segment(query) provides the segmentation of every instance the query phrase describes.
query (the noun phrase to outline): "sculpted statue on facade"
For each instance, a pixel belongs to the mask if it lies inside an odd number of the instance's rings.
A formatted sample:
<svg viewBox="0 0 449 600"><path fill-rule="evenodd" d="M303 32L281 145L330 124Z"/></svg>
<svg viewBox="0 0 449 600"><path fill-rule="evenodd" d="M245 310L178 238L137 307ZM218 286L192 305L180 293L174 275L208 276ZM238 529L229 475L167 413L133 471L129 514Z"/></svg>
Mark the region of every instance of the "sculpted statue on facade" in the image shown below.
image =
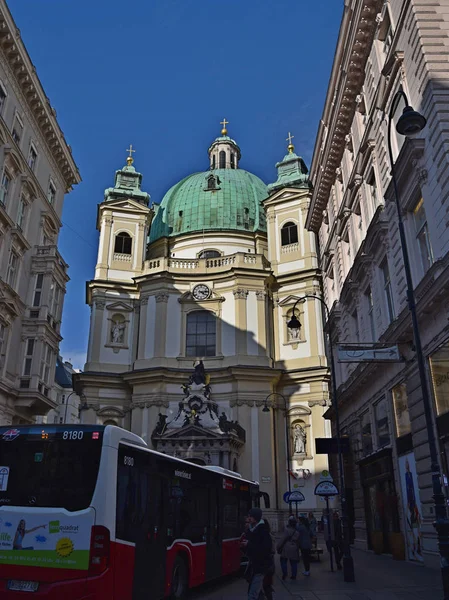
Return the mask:
<svg viewBox="0 0 449 600"><path fill-rule="evenodd" d="M304 428L300 424L296 424L294 428L294 454L306 454L306 433Z"/></svg>
<svg viewBox="0 0 449 600"><path fill-rule="evenodd" d="M111 331L111 342L119 344L123 344L124 340L125 325L126 324L119 321L114 321L112 322Z"/></svg>

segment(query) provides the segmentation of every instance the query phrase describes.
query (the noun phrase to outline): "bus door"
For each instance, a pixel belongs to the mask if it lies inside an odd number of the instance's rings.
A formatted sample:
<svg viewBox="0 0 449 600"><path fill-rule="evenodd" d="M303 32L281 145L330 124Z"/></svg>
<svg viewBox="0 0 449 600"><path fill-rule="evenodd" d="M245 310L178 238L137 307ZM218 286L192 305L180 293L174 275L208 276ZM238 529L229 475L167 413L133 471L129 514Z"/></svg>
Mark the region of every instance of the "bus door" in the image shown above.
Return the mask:
<svg viewBox="0 0 449 600"><path fill-rule="evenodd" d="M158 600L164 596L165 580L166 533L163 521L162 480L160 475L153 473L148 473L148 491L147 500L142 520L142 529L136 541L135 556L135 566L133 592L133 600Z"/></svg>
<svg viewBox="0 0 449 600"><path fill-rule="evenodd" d="M220 515L222 509L220 500L221 500L217 482L213 482L209 488L209 517L207 543L206 568L206 579L208 580L220 577L222 574L222 532Z"/></svg>

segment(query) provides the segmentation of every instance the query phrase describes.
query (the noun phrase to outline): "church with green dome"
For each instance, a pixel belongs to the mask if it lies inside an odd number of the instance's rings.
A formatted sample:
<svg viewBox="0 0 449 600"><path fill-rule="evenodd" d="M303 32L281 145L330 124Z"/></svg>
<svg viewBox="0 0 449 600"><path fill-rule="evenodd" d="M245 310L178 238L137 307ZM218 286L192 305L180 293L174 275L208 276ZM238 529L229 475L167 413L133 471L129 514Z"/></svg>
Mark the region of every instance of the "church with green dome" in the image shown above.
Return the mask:
<svg viewBox="0 0 449 600"><path fill-rule="evenodd" d="M275 526L282 518L284 491L299 489L307 499L301 510L317 509L313 491L321 471L327 467L327 457L315 454L314 438L326 436L324 414L328 407L328 372L323 344L321 306L312 297L321 293L316 238L304 228L311 192L306 164L295 152L290 133L286 156L274 166L273 182L267 183L240 167L241 151L236 141L228 136L226 119L220 134L208 147L208 166L173 185L162 198L151 198L143 186L143 175L135 169L131 145L126 166L116 171L114 187L106 189L98 208L97 227L100 233L97 263L93 279L87 283L87 302L91 308L90 335L84 372L75 375L76 391L87 399L82 415L83 423L114 423L135 432L151 447L195 463L236 471L246 478L258 481ZM301 327L287 327L294 313Z"/></svg>

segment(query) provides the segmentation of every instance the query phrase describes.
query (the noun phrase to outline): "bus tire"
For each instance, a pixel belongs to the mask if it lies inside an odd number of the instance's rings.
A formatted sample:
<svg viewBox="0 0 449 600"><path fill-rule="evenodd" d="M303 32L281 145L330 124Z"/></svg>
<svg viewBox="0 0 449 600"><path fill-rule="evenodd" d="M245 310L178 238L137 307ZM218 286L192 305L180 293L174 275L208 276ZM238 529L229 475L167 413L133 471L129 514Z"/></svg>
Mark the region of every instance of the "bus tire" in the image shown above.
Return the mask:
<svg viewBox="0 0 449 600"><path fill-rule="evenodd" d="M173 566L171 584L171 598L174 600L180 600L184 598L188 590L188 567L185 560L179 555L176 558Z"/></svg>

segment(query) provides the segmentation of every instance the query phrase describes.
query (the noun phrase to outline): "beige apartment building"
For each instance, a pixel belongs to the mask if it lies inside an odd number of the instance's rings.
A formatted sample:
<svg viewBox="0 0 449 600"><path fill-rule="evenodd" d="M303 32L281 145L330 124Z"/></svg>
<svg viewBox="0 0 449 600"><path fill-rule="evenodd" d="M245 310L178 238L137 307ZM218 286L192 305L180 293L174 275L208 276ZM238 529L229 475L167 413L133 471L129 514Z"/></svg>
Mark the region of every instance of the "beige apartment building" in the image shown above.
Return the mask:
<svg viewBox="0 0 449 600"><path fill-rule="evenodd" d="M297 306L303 328L294 332L287 327L295 302L305 294L319 294L321 287L315 239L304 227L311 191L305 164L289 144L287 155L277 164L278 180L270 185L240 167L241 150L225 128L209 147L205 170L192 174L173 186L157 204L150 204L149 195L142 190L142 175L134 169L132 157L116 174L114 187L107 189L98 210L99 248L95 276L88 284L87 301L91 308L91 323L86 365L82 373L74 375L76 392L85 394L88 409L81 412L82 423L114 423L132 430L158 450L202 464L209 464L237 471L245 477L259 481L278 516L288 507L283 498L289 487L305 495L301 510L322 508L313 492L319 473L327 467L327 456L315 454L314 437L326 437L326 422L322 417L328 406L328 379L319 302L313 299Z"/></svg>
<svg viewBox="0 0 449 600"><path fill-rule="evenodd" d="M56 398L52 388L60 340L60 325L66 284L68 280L67 265L59 253L57 247L64 197L80 179L77 167L56 118L56 113L44 91L14 21L4 0L0 0L0 425L10 425L34 422L37 415L43 415L56 406Z"/></svg>
<svg viewBox="0 0 449 600"><path fill-rule="evenodd" d="M324 296L331 310L330 327L334 343L398 343L402 361L389 363L336 363L338 394L343 433L350 437L352 453L345 457L347 491L354 544L412 560L436 563L437 547L432 496L429 451L413 339L387 145L388 116L394 94L402 87L413 107L427 117L427 126L416 139L405 139L392 128L392 147L397 170L400 199L411 263L422 343L427 363L428 382L433 401L434 421L443 470L448 476L449 424L449 145L449 4L443 0L346 0L324 110L320 123L310 174L314 189L305 227L318 234L323 278ZM326 415L332 419L335 433L335 414L330 410ZM395 123L404 108L403 102L398 108Z"/></svg>

